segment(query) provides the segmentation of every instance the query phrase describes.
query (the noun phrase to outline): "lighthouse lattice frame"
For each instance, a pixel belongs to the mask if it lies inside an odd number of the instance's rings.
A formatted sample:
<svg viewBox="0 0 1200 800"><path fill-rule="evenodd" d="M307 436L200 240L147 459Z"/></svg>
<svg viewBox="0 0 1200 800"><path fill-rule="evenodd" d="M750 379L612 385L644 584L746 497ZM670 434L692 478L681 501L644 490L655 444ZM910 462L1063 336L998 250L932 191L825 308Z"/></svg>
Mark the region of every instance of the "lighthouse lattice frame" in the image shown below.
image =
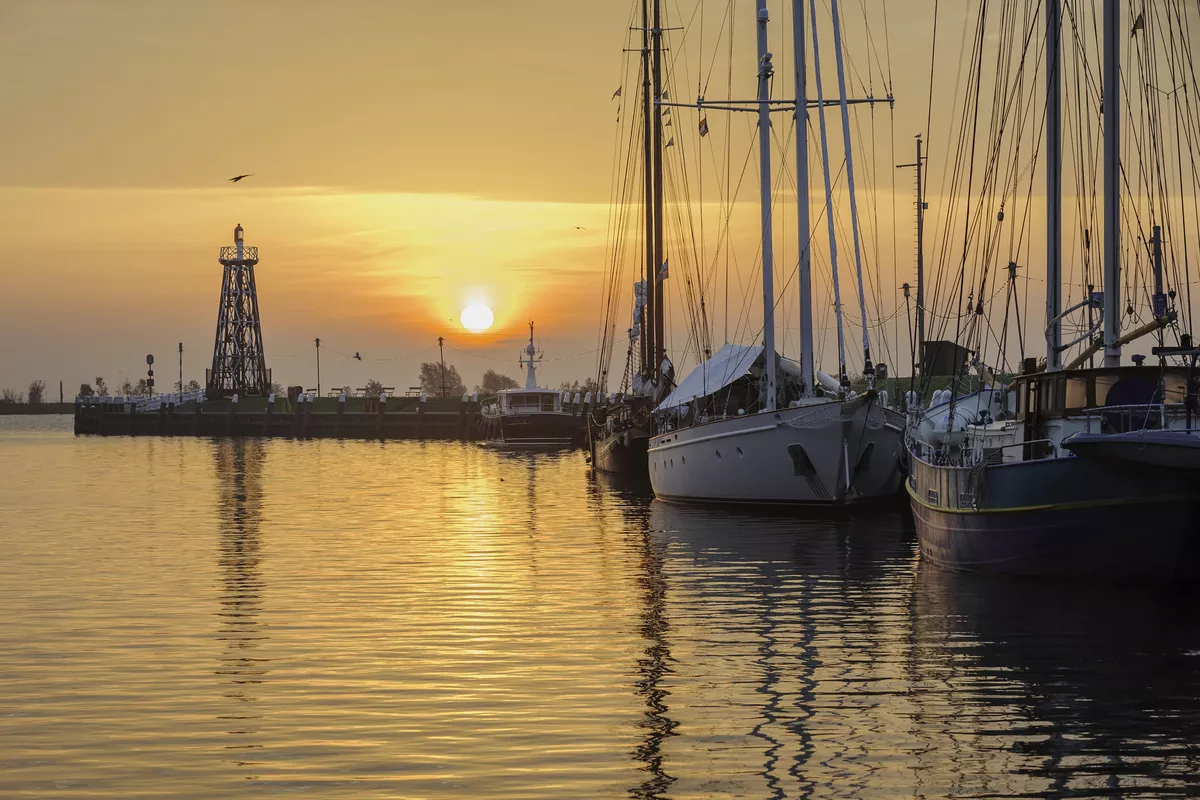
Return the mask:
<svg viewBox="0 0 1200 800"><path fill-rule="evenodd" d="M227 397L236 394L243 396L263 396L271 391L271 373L266 368L254 270L258 260L257 247L244 245L243 230L239 223L234 232L234 245L221 247L219 260L224 268L212 363L207 373L206 394L211 398Z"/></svg>

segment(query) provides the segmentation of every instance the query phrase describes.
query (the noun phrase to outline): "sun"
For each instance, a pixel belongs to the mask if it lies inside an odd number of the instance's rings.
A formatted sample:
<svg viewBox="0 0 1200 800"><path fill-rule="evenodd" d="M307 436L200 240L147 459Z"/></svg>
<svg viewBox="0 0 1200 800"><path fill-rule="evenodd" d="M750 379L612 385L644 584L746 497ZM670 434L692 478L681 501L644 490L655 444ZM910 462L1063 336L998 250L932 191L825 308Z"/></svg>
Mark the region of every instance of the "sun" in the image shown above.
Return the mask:
<svg viewBox="0 0 1200 800"><path fill-rule="evenodd" d="M494 319L493 313L487 306L480 303L474 303L464 308L460 317L463 327L473 333L480 333L487 330L492 326Z"/></svg>

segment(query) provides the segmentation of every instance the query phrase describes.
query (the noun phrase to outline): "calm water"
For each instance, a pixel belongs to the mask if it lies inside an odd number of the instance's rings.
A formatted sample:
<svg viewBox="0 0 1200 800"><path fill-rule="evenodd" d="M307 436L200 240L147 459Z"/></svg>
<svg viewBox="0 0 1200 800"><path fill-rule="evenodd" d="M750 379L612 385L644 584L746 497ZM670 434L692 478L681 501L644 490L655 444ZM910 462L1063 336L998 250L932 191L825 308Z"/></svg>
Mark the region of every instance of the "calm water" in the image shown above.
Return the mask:
<svg viewBox="0 0 1200 800"><path fill-rule="evenodd" d="M1200 793L1200 606L1191 598L963 578L920 566L904 517L812 522L671 507L591 477L580 455L507 455L458 444L73 438L69 418L0 418L0 798L259 797L302 792L321 798L555 798L1145 796Z"/></svg>

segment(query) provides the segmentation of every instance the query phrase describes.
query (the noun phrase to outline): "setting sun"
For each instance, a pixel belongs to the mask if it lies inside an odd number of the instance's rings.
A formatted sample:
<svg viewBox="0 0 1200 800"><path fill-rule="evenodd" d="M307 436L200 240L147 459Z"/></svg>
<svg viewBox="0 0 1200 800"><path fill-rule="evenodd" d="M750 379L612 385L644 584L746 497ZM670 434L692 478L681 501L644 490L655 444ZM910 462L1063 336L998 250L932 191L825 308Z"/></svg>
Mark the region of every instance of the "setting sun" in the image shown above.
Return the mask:
<svg viewBox="0 0 1200 800"><path fill-rule="evenodd" d="M493 312L486 305L475 303L464 308L461 314L461 322L464 328L474 333L480 333L490 328L494 320Z"/></svg>

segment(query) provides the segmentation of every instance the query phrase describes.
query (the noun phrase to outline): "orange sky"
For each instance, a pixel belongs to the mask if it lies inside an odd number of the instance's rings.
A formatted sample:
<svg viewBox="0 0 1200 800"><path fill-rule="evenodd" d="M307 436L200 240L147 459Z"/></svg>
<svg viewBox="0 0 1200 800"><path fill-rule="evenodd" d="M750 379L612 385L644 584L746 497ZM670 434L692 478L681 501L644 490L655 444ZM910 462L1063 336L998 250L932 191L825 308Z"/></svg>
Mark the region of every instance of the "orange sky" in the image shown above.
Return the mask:
<svg viewBox="0 0 1200 800"><path fill-rule="evenodd" d="M331 354L322 360L322 383L360 385L370 376L401 387L414 383L420 358L398 359L448 339L447 357L472 385L489 366L519 377L515 358L532 317L547 359L542 384L593 375L600 311L617 105L610 95L624 81L630 2L466 1L454 3L288 0L169 2L161 0L7 0L0 8L0 99L9 123L0 128L0 325L0 385L23 389L33 378L65 382L67 396L99 374L111 385L144 375L144 355L156 353L160 388L176 377L176 343L185 345L185 379L201 379L210 358L221 272L215 256L239 222L262 255L258 278L268 363L281 383L316 383L310 357L296 357L319 335ZM925 127L932 1L887 4L889 37L868 48L857 31L866 8L880 37L883 0L870 0L847 11L847 50L859 53L857 78L871 72L870 60L890 59L898 107L876 113L880 177L871 194L880 216L881 308L888 316L900 297L892 279L891 216L896 213L895 283L911 279L911 174L898 174L894 204L888 137L894 135L896 161L911 161L912 134ZM703 59L711 59L725 4L669 0L670 25L692 23L671 42L676 97L694 94ZM729 296L730 316L756 317L757 192L752 161L731 226L742 264ZM738 20L733 93L753 96L752 1L734 0ZM771 0L777 96L790 96L789 3ZM785 186L778 202L782 294L795 258L794 204ZM479 299L494 308L497 326L483 337L467 334L457 320L462 306ZM729 123L748 142L749 119L723 120L710 112L711 144ZM891 321L893 361L908 361L903 322ZM722 342L723 297L709 297L715 342ZM818 277L819 323L829 324L827 278ZM946 17L947 47L957 51L962 17ZM783 294L780 325L795 327L795 301ZM683 340L683 316L673 293L672 340ZM835 97L836 79L827 42L825 92ZM722 96L726 71L720 67L707 96ZM694 131L695 112L682 112L677 130ZM706 238L712 240L719 208L709 205ZM372 361L348 361L332 351L359 352ZM237 186L223 180L242 171L256 174ZM830 134L840 152L840 127L832 117ZM813 197L820 195L820 174L812 173ZM716 203L711 175L704 199ZM783 350L797 349L791 330Z"/></svg>

